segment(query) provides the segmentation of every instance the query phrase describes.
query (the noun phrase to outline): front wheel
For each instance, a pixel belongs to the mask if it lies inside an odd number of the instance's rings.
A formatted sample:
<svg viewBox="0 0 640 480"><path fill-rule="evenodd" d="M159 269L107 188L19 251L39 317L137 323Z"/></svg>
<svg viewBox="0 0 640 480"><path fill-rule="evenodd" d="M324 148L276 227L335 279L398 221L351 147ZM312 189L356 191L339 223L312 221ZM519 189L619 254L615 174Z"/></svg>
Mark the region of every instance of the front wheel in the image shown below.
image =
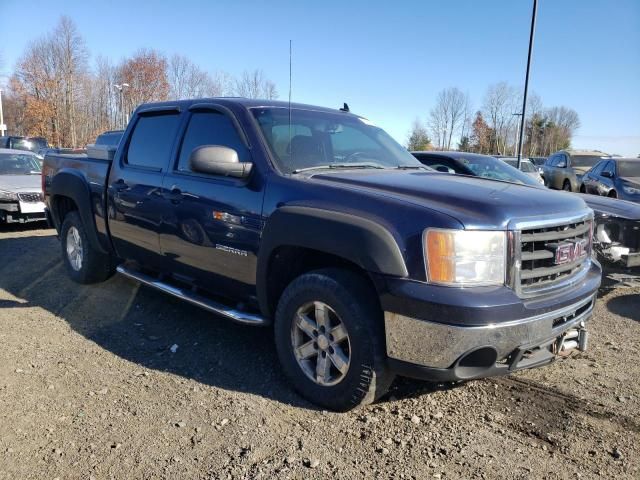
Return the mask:
<svg viewBox="0 0 640 480"><path fill-rule="evenodd" d="M110 277L115 271L113 258L96 250L89 241L81 218L77 211L71 211L64 218L60 232L60 236L63 262L71 279L82 284L89 284L103 281Z"/></svg>
<svg viewBox="0 0 640 480"><path fill-rule="evenodd" d="M372 289L357 273L338 269L325 269L304 274L293 281L285 290L278 304L275 321L275 339L279 358L285 374L299 393L313 403L333 410L344 411L373 402L387 391L393 379L386 365L383 322L382 313L376 302L372 302Z"/></svg>
<svg viewBox="0 0 640 480"><path fill-rule="evenodd" d="M563 184L563 188L561 188L565 191L571 192L572 190L570 182L567 180L565 180Z"/></svg>

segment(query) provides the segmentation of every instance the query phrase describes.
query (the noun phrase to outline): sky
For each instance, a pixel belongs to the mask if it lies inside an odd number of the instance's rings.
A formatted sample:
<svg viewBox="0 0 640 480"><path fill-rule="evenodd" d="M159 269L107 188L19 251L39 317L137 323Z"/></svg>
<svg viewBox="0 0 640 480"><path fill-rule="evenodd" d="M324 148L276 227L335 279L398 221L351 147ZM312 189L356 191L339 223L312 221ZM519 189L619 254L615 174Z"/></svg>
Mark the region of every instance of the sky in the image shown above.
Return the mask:
<svg viewBox="0 0 640 480"><path fill-rule="evenodd" d="M289 83L289 40L293 40L293 101L338 108L346 101L354 113L364 115L404 144L414 118L426 120L439 90L455 86L470 95L474 109L480 109L487 86L503 80L521 89L524 84L532 0L333 1L309 2L223 0L213 1L150 1L0 0L0 83L5 80L30 42L54 28L61 15L67 15L75 22L94 60L100 54L116 62L144 47L156 49L168 55L183 53L208 71L222 70L234 75L258 68L276 83L281 99L287 99ZM529 88L540 96L545 106L565 105L577 111L582 124L573 140L573 147L598 149L610 153L636 156L640 154L640 0L539 0L536 35Z"/></svg>

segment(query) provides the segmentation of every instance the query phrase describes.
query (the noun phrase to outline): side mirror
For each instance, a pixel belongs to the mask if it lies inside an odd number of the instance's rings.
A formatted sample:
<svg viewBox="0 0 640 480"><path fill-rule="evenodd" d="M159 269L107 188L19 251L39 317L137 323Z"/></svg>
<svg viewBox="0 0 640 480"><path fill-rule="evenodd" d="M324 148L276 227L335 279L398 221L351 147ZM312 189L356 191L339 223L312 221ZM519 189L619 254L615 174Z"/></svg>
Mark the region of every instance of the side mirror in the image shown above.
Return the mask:
<svg viewBox="0 0 640 480"><path fill-rule="evenodd" d="M602 177L609 178L613 178L613 176L612 172L607 171L603 171L601 174Z"/></svg>
<svg viewBox="0 0 640 480"><path fill-rule="evenodd" d="M248 177L252 169L252 162L240 162L237 153L234 149L228 147L216 145L204 145L196 148L191 152L189 159L189 164L192 171L210 175L226 176L238 178L244 178Z"/></svg>
<svg viewBox="0 0 640 480"><path fill-rule="evenodd" d="M557 164L558 169L559 168L566 168L567 166L567 165L566 161L564 161Z"/></svg>

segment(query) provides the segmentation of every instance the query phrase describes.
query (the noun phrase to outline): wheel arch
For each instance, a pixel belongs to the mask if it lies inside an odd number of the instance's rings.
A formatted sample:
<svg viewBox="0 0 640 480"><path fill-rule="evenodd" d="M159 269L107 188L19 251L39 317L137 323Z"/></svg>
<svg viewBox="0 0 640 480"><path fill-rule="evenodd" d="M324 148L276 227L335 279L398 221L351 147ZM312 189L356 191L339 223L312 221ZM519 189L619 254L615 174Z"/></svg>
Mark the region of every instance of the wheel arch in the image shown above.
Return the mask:
<svg viewBox="0 0 640 480"><path fill-rule="evenodd" d="M265 316L272 317L279 298L286 287L295 277L312 270L329 267L339 267L357 272L364 276L375 291L375 286L370 273L376 273L404 277L408 276L407 268L399 246L392 234L380 224L361 217L309 207L282 207L271 216L264 230L257 268L257 291L260 308Z"/></svg>
<svg viewBox="0 0 640 480"><path fill-rule="evenodd" d="M49 191L51 198L51 214L54 225L59 232L65 216L69 211L77 210L85 228L87 237L95 249L104 254L108 253L99 240L97 233L97 228L92 210L92 203L90 190L86 180L81 173L74 170L62 170L53 177Z"/></svg>

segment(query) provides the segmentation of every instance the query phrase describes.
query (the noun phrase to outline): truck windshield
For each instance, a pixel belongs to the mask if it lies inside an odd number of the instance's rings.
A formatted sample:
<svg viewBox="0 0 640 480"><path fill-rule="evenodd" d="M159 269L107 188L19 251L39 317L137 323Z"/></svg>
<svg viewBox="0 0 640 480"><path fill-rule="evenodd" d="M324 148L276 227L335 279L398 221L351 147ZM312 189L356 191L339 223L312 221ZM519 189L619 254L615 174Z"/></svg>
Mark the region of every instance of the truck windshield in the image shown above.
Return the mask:
<svg viewBox="0 0 640 480"><path fill-rule="evenodd" d="M296 109L291 109L291 124L289 109L281 107L251 109L261 129L279 169L285 173L294 173L300 170L326 167L355 168L396 168L400 167L425 168L410 153L391 138L388 134L365 119L349 114Z"/></svg>
<svg viewBox="0 0 640 480"><path fill-rule="evenodd" d="M0 175L19 175L40 174L41 168L37 158L31 155L15 154L8 154L2 153L0 156Z"/></svg>

